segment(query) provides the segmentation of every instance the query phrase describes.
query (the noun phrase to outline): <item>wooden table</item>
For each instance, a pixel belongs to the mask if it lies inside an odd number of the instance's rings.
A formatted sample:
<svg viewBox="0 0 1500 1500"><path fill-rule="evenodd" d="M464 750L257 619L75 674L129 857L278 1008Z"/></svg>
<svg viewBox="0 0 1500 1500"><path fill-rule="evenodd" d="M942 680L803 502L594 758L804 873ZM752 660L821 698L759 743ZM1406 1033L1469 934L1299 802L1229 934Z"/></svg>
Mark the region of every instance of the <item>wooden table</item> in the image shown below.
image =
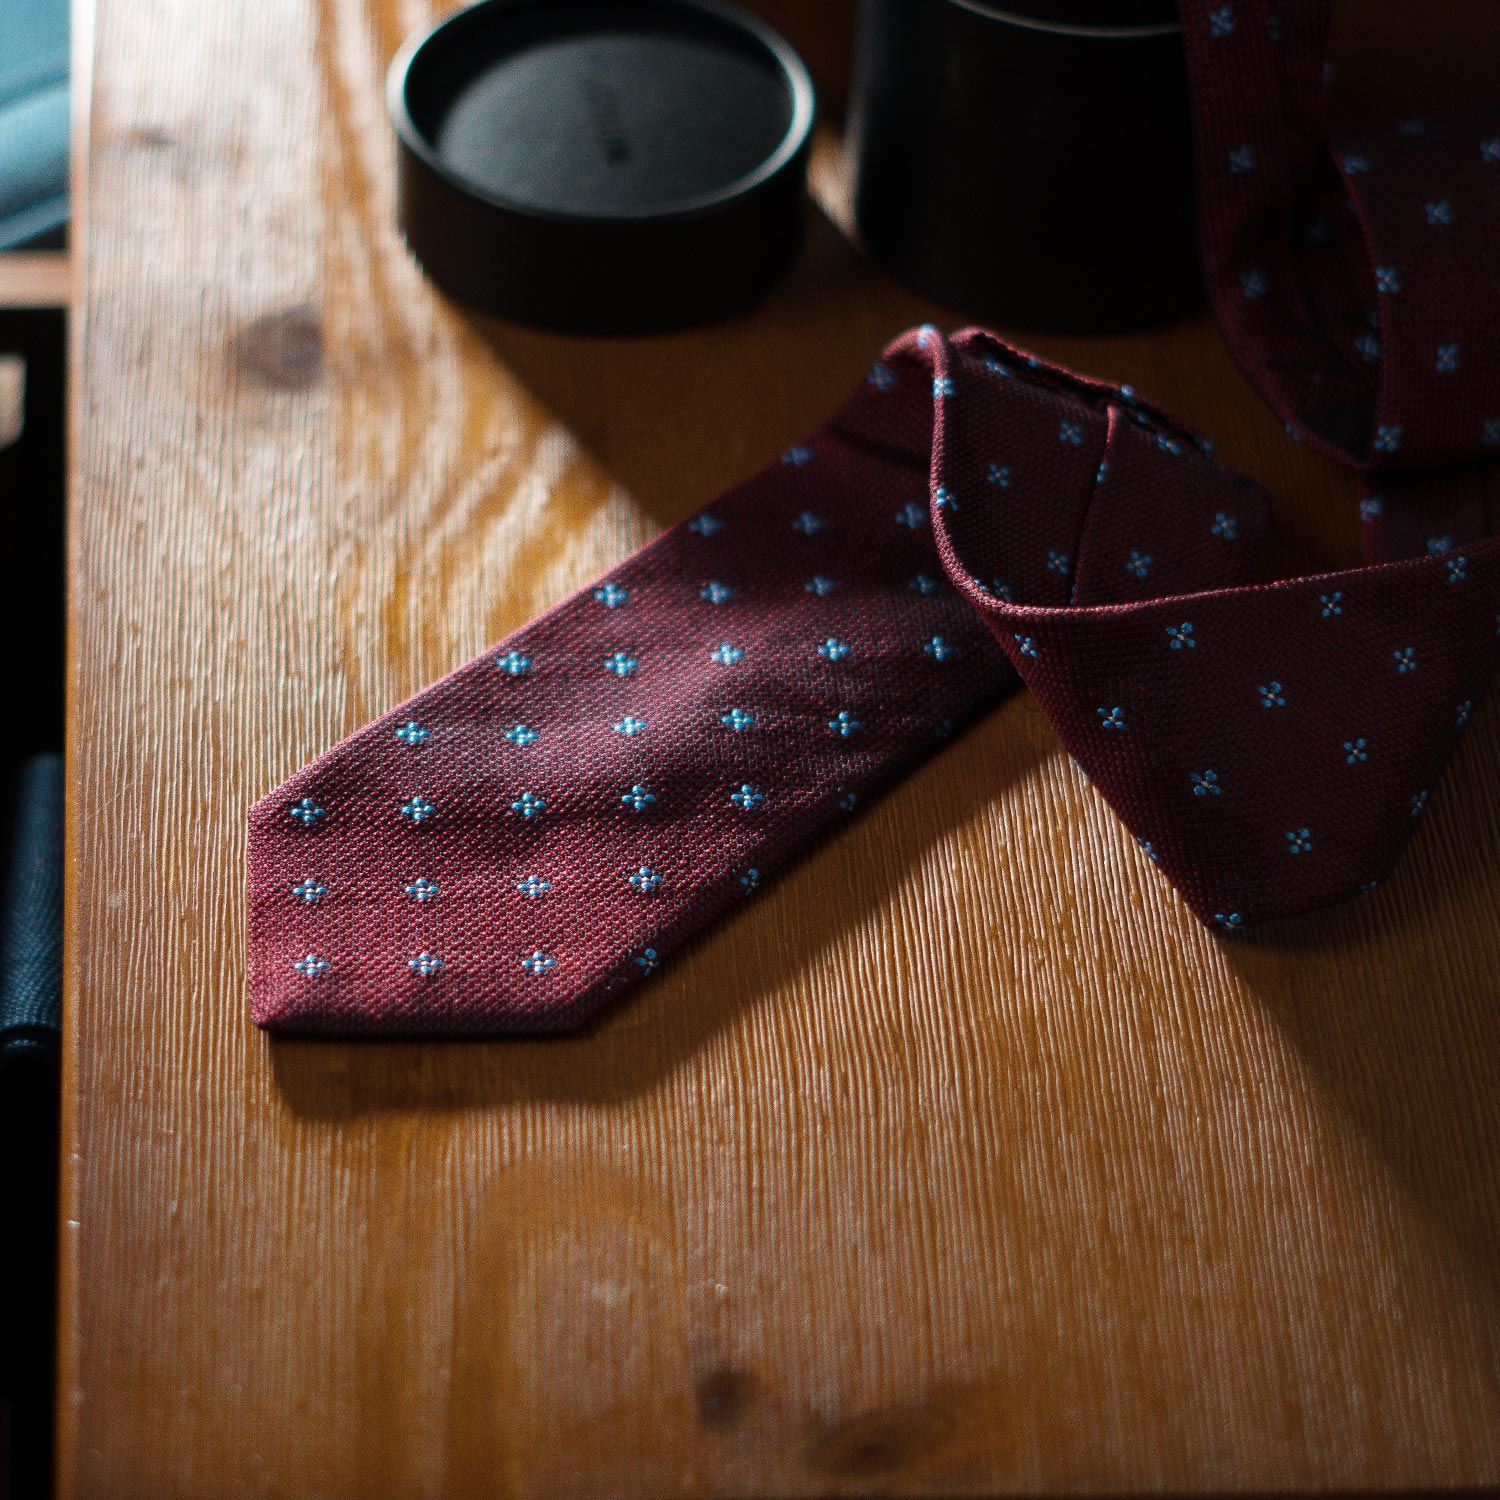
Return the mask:
<svg viewBox="0 0 1500 1500"><path fill-rule="evenodd" d="M260 0L254 5L101 0L86 175L73 461L70 891L60 1470L63 1496L749 1496L1452 1486L1500 1482L1500 713L1484 705L1395 879L1372 898L1229 945L1197 925L1075 770L1032 702L1018 696L584 1036L554 1041L398 1046L270 1042L247 1022L244 974L244 809L316 752L488 644L777 451L826 413L895 329L942 314L871 273L821 215L793 278L749 318L638 344L576 342L475 322L433 294L396 238L382 71L425 0ZM1278 566L1305 569L1354 559L1351 479L1288 442L1203 321L1150 339L1033 341L1043 351L1136 385L1199 426L1281 497ZM1400 52L1383 107L1431 104L1492 88L1493 24L1484 7L1434 3L1405 35L1395 2L1362 10L1348 65L1356 103ZM838 165L825 149L817 184L836 205Z"/></svg>

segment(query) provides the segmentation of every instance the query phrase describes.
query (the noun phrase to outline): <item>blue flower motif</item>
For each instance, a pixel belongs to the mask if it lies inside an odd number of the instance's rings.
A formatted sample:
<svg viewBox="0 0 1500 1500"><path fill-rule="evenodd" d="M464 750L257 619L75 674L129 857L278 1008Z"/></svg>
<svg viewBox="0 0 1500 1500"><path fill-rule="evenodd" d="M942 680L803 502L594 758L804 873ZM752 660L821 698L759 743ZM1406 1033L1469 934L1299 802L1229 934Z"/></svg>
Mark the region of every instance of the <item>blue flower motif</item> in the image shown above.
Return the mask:
<svg viewBox="0 0 1500 1500"><path fill-rule="evenodd" d="M1374 333L1366 332L1357 336L1353 342L1356 350L1366 362L1373 363L1378 362L1381 356L1381 344L1379 339Z"/></svg>
<svg viewBox="0 0 1500 1500"><path fill-rule="evenodd" d="M1215 922L1224 932L1236 932L1243 929L1243 918L1241 913L1236 911L1225 913L1215 913Z"/></svg>
<svg viewBox="0 0 1500 1500"><path fill-rule="evenodd" d="M945 509L955 513L960 508L955 493L943 486L938 486L934 492L934 502L939 509Z"/></svg>
<svg viewBox="0 0 1500 1500"><path fill-rule="evenodd" d="M1049 549L1046 556L1046 566L1049 570L1065 576L1070 570L1070 558L1068 554L1054 549Z"/></svg>
<svg viewBox="0 0 1500 1500"><path fill-rule="evenodd" d="M782 455L781 461L785 464L796 467L804 466L811 462L814 457L814 450L806 444L797 444L785 451Z"/></svg>
<svg viewBox="0 0 1500 1500"><path fill-rule="evenodd" d="M1311 852L1312 846L1309 828L1304 827L1299 829L1288 831L1285 835L1288 845L1288 853L1295 855Z"/></svg>
<svg viewBox="0 0 1500 1500"><path fill-rule="evenodd" d="M1084 439L1083 427L1081 422L1069 420L1063 420L1059 427L1059 441L1066 445L1075 446L1082 446Z"/></svg>
<svg viewBox="0 0 1500 1500"><path fill-rule="evenodd" d="M1258 268L1243 272L1241 278L1241 288L1243 297L1247 300L1256 300L1266 295L1269 290L1269 282L1264 270Z"/></svg>
<svg viewBox="0 0 1500 1500"><path fill-rule="evenodd" d="M424 904L437 898L439 891L438 885L425 877L418 877L404 886L404 893L413 900L420 904Z"/></svg>
<svg viewBox="0 0 1500 1500"><path fill-rule="evenodd" d="M634 958L634 962L644 976L655 972L660 966L661 961L657 952L654 948L649 947L644 949L642 953Z"/></svg>
<svg viewBox="0 0 1500 1500"><path fill-rule="evenodd" d="M1460 345L1455 342L1448 342L1437 345L1434 368L1436 373L1455 373L1459 367Z"/></svg>
<svg viewBox="0 0 1500 1500"><path fill-rule="evenodd" d="M414 748L424 743L430 737L431 731L412 720L409 720L397 727L394 732L396 738L410 747Z"/></svg>
<svg viewBox="0 0 1500 1500"><path fill-rule="evenodd" d="M1480 142L1480 148L1481 160L1487 163L1493 163L1500 162L1500 136L1488 138Z"/></svg>
<svg viewBox="0 0 1500 1500"><path fill-rule="evenodd" d="M523 653L512 649L497 657L496 666L512 677L525 676L531 671L532 660Z"/></svg>
<svg viewBox="0 0 1500 1500"><path fill-rule="evenodd" d="M1127 726L1120 705L1108 708L1102 707L1097 708L1096 712L1100 719L1100 725L1101 729L1125 730Z"/></svg>
<svg viewBox="0 0 1500 1500"><path fill-rule="evenodd" d="M1010 467L996 463L990 463L988 467L987 482L1001 489L1009 488L1011 481L1011 472Z"/></svg>
<svg viewBox="0 0 1500 1500"><path fill-rule="evenodd" d="M754 725L756 720L754 715L739 708L732 708L721 716L720 722L726 727L734 731L739 732Z"/></svg>
<svg viewBox="0 0 1500 1500"><path fill-rule="evenodd" d="M1232 7L1228 5L1221 5L1210 11L1208 17L1209 36L1215 38L1223 38L1233 33L1235 29Z"/></svg>
<svg viewBox="0 0 1500 1500"><path fill-rule="evenodd" d="M309 875L290 887L291 894L305 905L317 904L327 893L328 886L323 882Z"/></svg>
<svg viewBox="0 0 1500 1500"><path fill-rule="evenodd" d="M647 726L645 721L633 715L626 715L611 726L613 732L632 738Z"/></svg>
<svg viewBox="0 0 1500 1500"><path fill-rule="evenodd" d="M712 659L722 665L733 665L739 662L744 656L744 650L728 642L721 642L710 654Z"/></svg>
<svg viewBox="0 0 1500 1500"><path fill-rule="evenodd" d="M1392 652L1398 673L1408 673L1416 670L1417 666L1414 649L1410 646Z"/></svg>
<svg viewBox="0 0 1500 1500"><path fill-rule="evenodd" d="M327 810L311 796L304 796L290 806L290 816L301 823L305 827L309 827L325 816Z"/></svg>
<svg viewBox="0 0 1500 1500"><path fill-rule="evenodd" d="M1400 450L1405 430L1401 424L1379 424L1376 429L1373 446L1376 452L1396 453Z"/></svg>
<svg viewBox="0 0 1500 1500"><path fill-rule="evenodd" d="M1342 747L1346 753L1346 764L1351 765L1366 762L1368 758L1367 740L1363 736L1344 742Z"/></svg>
<svg viewBox="0 0 1500 1500"><path fill-rule="evenodd" d="M1463 582L1467 578L1466 566L1467 560L1463 555L1455 558L1451 558L1446 561L1447 575L1447 580L1450 584Z"/></svg>
<svg viewBox="0 0 1500 1500"><path fill-rule="evenodd" d="M1160 863L1160 856L1152 841L1137 836L1137 844L1153 863Z"/></svg>
<svg viewBox="0 0 1500 1500"><path fill-rule="evenodd" d="M1218 511L1210 528L1211 534L1224 540L1231 541L1238 538L1239 530L1239 520L1234 514Z"/></svg>
<svg viewBox="0 0 1500 1500"><path fill-rule="evenodd" d="M1430 200L1424 205L1426 221L1429 226L1444 226L1452 224L1452 210L1450 200L1442 199L1440 200Z"/></svg>
<svg viewBox="0 0 1500 1500"><path fill-rule="evenodd" d="M840 710L828 723L829 730L840 737L846 738L857 732L863 726L852 714L845 710Z"/></svg>
<svg viewBox="0 0 1500 1500"><path fill-rule="evenodd" d="M1035 660L1039 654L1033 637L1025 634L1015 633L1014 637L1021 654Z"/></svg>
<svg viewBox="0 0 1500 1500"><path fill-rule="evenodd" d="M935 398L951 397L954 393L954 382L950 376L942 375L935 378L933 382L933 394Z"/></svg>
<svg viewBox="0 0 1500 1500"><path fill-rule="evenodd" d="M328 970L329 966L328 959L310 953L294 961L292 966L303 978L311 978L320 976Z"/></svg>
<svg viewBox="0 0 1500 1500"><path fill-rule="evenodd" d="M1011 585L995 579L990 586L990 591L994 593L997 597L1006 602L1013 602L1014 597Z"/></svg>
<svg viewBox="0 0 1500 1500"><path fill-rule="evenodd" d="M612 582L607 582L594 590L593 597L599 603L607 608L616 608L628 600L630 593L628 589Z"/></svg>
<svg viewBox="0 0 1500 1500"><path fill-rule="evenodd" d="M940 663L948 660L957 654L957 649L941 635L934 635L923 647L924 652L935 661Z"/></svg>
<svg viewBox="0 0 1500 1500"><path fill-rule="evenodd" d="M792 524L793 529L806 536L811 536L823 529L825 523L820 516L809 510L803 510L793 519Z"/></svg>
<svg viewBox="0 0 1500 1500"><path fill-rule="evenodd" d="M730 794L730 802L742 811L748 812L760 807L765 801L765 795L753 784L745 783Z"/></svg>
<svg viewBox="0 0 1500 1500"><path fill-rule="evenodd" d="M1159 450L1174 456L1180 456L1184 451L1183 445L1179 440L1165 432L1156 434L1156 439ZM1101 472L1097 476L1098 481L1102 482L1107 473L1107 462L1100 465Z"/></svg>
<svg viewBox="0 0 1500 1500"><path fill-rule="evenodd" d="M620 798L621 802L635 812L640 813L657 800L654 794L639 784L633 784Z"/></svg>
<svg viewBox="0 0 1500 1500"><path fill-rule="evenodd" d="M1342 603L1344 595L1342 590L1335 590L1329 593L1319 595L1320 611L1322 617L1327 618L1342 615L1343 611Z"/></svg>
<svg viewBox="0 0 1500 1500"><path fill-rule="evenodd" d="M908 583L908 589L925 596L929 596L938 592L941 586L940 580L928 572L923 571L914 576Z"/></svg>
<svg viewBox="0 0 1500 1500"><path fill-rule="evenodd" d="M1140 579L1147 577L1151 569L1153 559L1151 555L1144 553L1137 549L1132 549L1126 560L1125 567L1127 572Z"/></svg>
<svg viewBox="0 0 1500 1500"><path fill-rule="evenodd" d="M1493 446L1500 445L1500 417L1486 418L1483 424L1481 440L1482 446Z"/></svg>
<svg viewBox="0 0 1500 1500"><path fill-rule="evenodd" d="M443 966L443 961L440 957L425 951L408 960L408 966L421 977L426 978L438 972Z"/></svg>
<svg viewBox="0 0 1500 1500"><path fill-rule="evenodd" d="M1424 812L1428 802L1429 794L1428 790L1424 789L1413 795L1411 799L1411 814L1414 818Z"/></svg>
<svg viewBox="0 0 1500 1500"><path fill-rule="evenodd" d="M702 586L699 591L699 597L712 605L720 605L732 598L734 592L729 586L717 581L709 581Z"/></svg>
<svg viewBox="0 0 1500 1500"><path fill-rule="evenodd" d="M840 799L837 805L839 810L847 814L853 811L858 804L858 793L850 792Z"/></svg>
<svg viewBox="0 0 1500 1500"><path fill-rule="evenodd" d="M817 648L817 654L830 663L845 660L851 653L851 647L845 642L835 637L828 637Z"/></svg>
<svg viewBox="0 0 1500 1500"><path fill-rule="evenodd" d="M739 882L745 894L749 894L758 889L761 877L757 868L749 867L739 876Z"/></svg>
<svg viewBox="0 0 1500 1500"><path fill-rule="evenodd" d="M553 888L550 880L536 874L529 874L516 883L516 890L527 899L538 899L547 893Z"/></svg>
<svg viewBox="0 0 1500 1500"><path fill-rule="evenodd" d="M1192 790L1195 796L1222 795L1223 789L1216 771L1210 769L1202 772L1191 773Z"/></svg>
<svg viewBox="0 0 1500 1500"><path fill-rule="evenodd" d="M1455 544L1455 540L1453 534L1442 534L1427 538L1426 549L1429 555L1438 555L1452 550Z"/></svg>
<svg viewBox="0 0 1500 1500"><path fill-rule="evenodd" d="M1459 705L1457 711L1456 728L1464 728L1468 723L1472 714L1473 706L1473 700L1466 700Z"/></svg>
<svg viewBox="0 0 1500 1500"><path fill-rule="evenodd" d="M530 975L534 977L540 977L550 972L556 965L557 961L554 955L539 949L520 959L520 966Z"/></svg>
<svg viewBox="0 0 1500 1500"><path fill-rule="evenodd" d="M1371 496L1359 500L1359 514L1361 521L1368 522L1380 517L1384 511L1384 505L1383 498L1379 496Z"/></svg>
<svg viewBox="0 0 1500 1500"><path fill-rule="evenodd" d="M529 728L523 724L517 723L504 733L504 739L520 747L524 748L532 744L540 737L538 732Z"/></svg>
<svg viewBox="0 0 1500 1500"><path fill-rule="evenodd" d="M867 376L868 382L882 392L890 389L895 383L896 377L893 371L882 362L878 362L872 366Z"/></svg>
<svg viewBox="0 0 1500 1500"><path fill-rule="evenodd" d="M1191 622L1184 621L1180 625L1166 627L1165 632L1168 636L1171 649L1178 650L1185 648L1195 648L1197 643L1194 634L1194 628Z"/></svg>
<svg viewBox="0 0 1500 1500"><path fill-rule="evenodd" d="M824 597L837 588L837 581L820 574L814 576L804 587L806 591L818 597Z"/></svg>
<svg viewBox="0 0 1500 1500"><path fill-rule="evenodd" d="M417 826L430 818L436 811L434 804L420 794L415 794L400 806L400 814Z"/></svg>
<svg viewBox="0 0 1500 1500"><path fill-rule="evenodd" d="M1399 269L1394 266L1387 265L1376 267L1376 291L1383 294L1395 294L1401 292L1401 283Z"/></svg>
<svg viewBox="0 0 1500 1500"><path fill-rule="evenodd" d="M919 529L927 520L927 511L925 507L913 502L907 502L895 515L896 523L913 530Z"/></svg>
<svg viewBox="0 0 1500 1500"><path fill-rule="evenodd" d="M710 512L702 512L687 522L688 529L701 537L711 537L723 528L724 523Z"/></svg>
<svg viewBox="0 0 1500 1500"><path fill-rule="evenodd" d="M1282 707L1287 704L1281 682L1273 680L1270 684L1258 686L1258 692L1262 708Z"/></svg>
<svg viewBox="0 0 1500 1500"><path fill-rule="evenodd" d="M524 818L531 818L540 814L547 805L546 800L528 790L523 790L511 805L511 810Z"/></svg>
<svg viewBox="0 0 1500 1500"><path fill-rule="evenodd" d="M623 678L633 673L639 666L639 660L623 651L616 651L603 662L605 670L619 678Z"/></svg>
<svg viewBox="0 0 1500 1500"><path fill-rule="evenodd" d="M1257 162L1252 145L1244 144L1231 150L1228 154L1228 170L1231 175L1243 175L1253 171Z"/></svg>
<svg viewBox="0 0 1500 1500"><path fill-rule="evenodd" d="M1366 173L1370 170L1369 160L1361 154L1352 153L1344 155L1342 160L1343 168L1347 175L1358 175Z"/></svg>
<svg viewBox="0 0 1500 1500"><path fill-rule="evenodd" d="M628 882L638 893L647 894L654 892L661 886L663 877L648 866L642 866L628 877Z"/></svg>
<svg viewBox="0 0 1500 1500"><path fill-rule="evenodd" d="M987 356L981 362L984 369L991 374L1001 378L1009 377L1012 372L1008 366L992 356Z"/></svg>

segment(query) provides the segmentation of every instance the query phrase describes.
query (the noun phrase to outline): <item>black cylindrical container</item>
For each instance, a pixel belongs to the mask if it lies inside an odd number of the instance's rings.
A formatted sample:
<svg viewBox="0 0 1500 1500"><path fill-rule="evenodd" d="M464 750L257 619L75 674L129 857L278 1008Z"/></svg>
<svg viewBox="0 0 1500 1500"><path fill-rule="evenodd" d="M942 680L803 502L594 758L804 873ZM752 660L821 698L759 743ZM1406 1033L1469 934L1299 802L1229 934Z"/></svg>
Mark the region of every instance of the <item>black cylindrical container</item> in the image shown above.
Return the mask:
<svg viewBox="0 0 1500 1500"><path fill-rule="evenodd" d="M433 280L468 305L537 327L595 335L645 334L686 327L738 312L764 294L792 261L800 238L814 97L806 67L781 37L755 18L717 0L481 0L408 43L389 70L388 103L397 134L397 216L408 244Z"/></svg>
<svg viewBox="0 0 1500 1500"><path fill-rule="evenodd" d="M855 219L861 238L874 261L914 288L969 315L1027 328L1065 332L1111 332L1150 327L1187 315L1204 301L1196 240L1191 128L1182 37L1173 0L1016 0L1001 7L977 0L864 0L854 90Z"/></svg>

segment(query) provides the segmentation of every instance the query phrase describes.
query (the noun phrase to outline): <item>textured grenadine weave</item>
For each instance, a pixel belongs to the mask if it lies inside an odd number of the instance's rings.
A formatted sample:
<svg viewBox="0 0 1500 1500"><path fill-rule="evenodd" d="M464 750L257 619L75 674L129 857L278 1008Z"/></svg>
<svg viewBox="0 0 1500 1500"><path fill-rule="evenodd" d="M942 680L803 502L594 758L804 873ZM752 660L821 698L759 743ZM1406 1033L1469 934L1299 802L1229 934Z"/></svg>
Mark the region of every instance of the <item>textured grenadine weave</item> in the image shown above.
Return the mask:
<svg viewBox="0 0 1500 1500"><path fill-rule="evenodd" d="M1206 444L1130 392L1037 361L983 332L903 334L836 417L769 467L496 647L327 753L250 811L250 980L255 1020L287 1031L440 1034L565 1029L668 960L679 945L1023 681L1069 750L1195 914L1223 932L1339 899L1377 883L1408 839L1496 663L1500 618L1499 483L1485 449L1500 445L1500 128L1477 121L1422 122L1330 152L1322 128L1323 7L1187 4L1182 5L1197 105L1206 266L1218 316L1238 359L1299 437L1380 477L1360 508L1367 567L1265 585L1250 582L1270 507L1262 489L1214 463Z"/></svg>

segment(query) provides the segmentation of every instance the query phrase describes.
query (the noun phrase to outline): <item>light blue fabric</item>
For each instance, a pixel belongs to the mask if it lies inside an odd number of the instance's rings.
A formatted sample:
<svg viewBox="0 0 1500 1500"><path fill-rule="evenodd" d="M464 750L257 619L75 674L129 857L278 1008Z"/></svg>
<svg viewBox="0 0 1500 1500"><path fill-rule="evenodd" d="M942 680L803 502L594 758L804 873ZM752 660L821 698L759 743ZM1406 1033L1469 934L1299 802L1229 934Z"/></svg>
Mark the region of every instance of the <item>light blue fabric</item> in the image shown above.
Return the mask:
<svg viewBox="0 0 1500 1500"><path fill-rule="evenodd" d="M69 132L68 53L68 0L0 0L0 250L61 244L67 217L67 175Z"/></svg>

